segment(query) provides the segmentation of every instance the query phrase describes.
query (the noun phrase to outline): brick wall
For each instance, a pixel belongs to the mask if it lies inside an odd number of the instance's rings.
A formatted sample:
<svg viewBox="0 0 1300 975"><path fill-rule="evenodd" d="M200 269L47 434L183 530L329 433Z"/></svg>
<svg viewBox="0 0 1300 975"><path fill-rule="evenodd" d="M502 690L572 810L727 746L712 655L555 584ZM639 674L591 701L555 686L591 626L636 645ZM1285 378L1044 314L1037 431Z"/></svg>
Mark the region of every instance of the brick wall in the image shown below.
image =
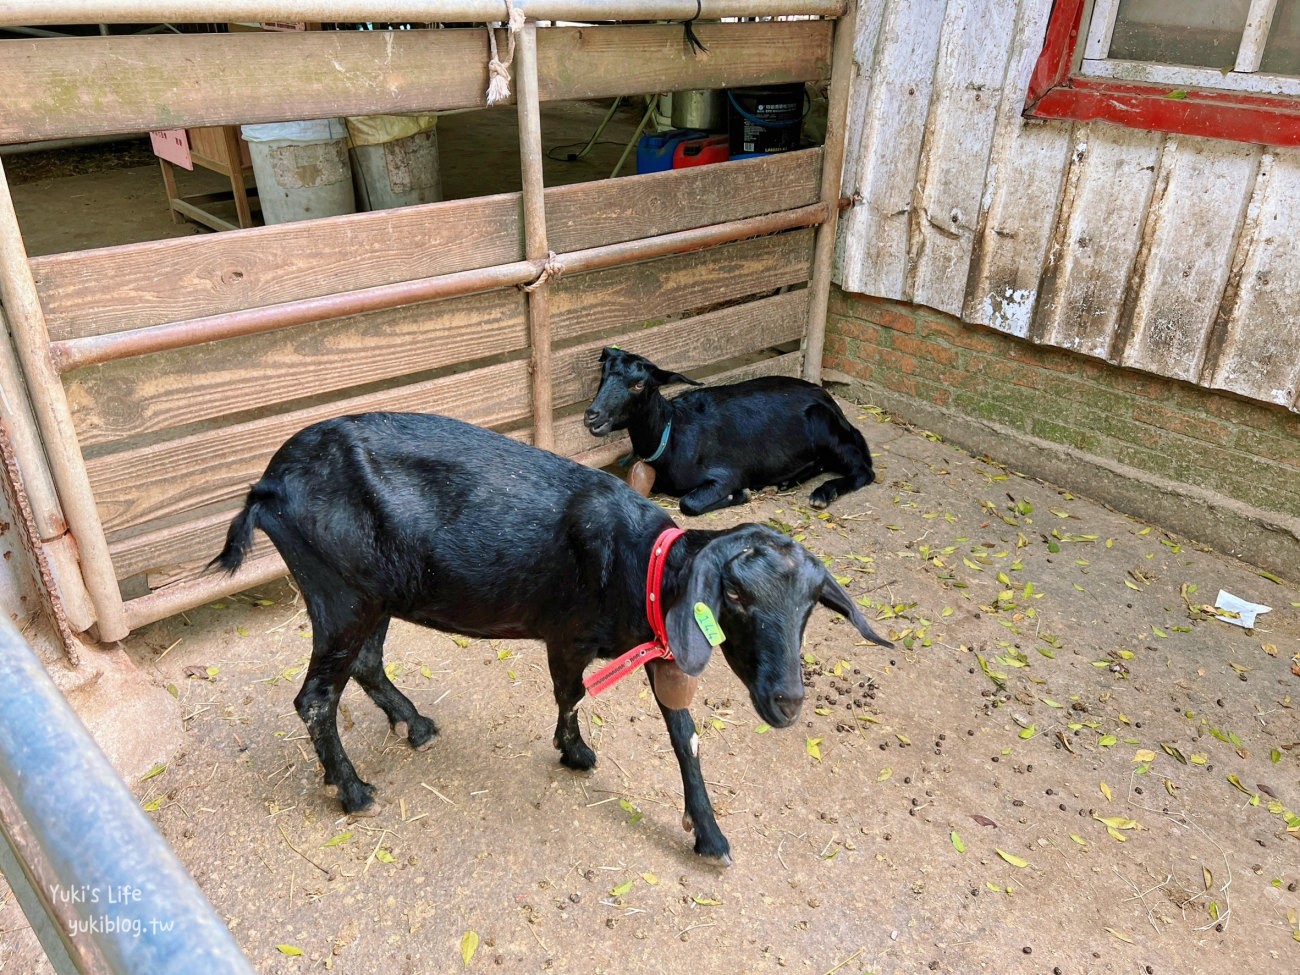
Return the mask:
<svg viewBox="0 0 1300 975"><path fill-rule="evenodd" d="M1300 417L1287 410L1120 367L1093 358L1035 344L963 322L928 308L844 293L833 290L828 320L824 364L830 380L840 374L850 380L849 395L869 400L952 441L1078 491L1289 576L1300 579ZM1085 475L1086 485L1068 479Z"/></svg>

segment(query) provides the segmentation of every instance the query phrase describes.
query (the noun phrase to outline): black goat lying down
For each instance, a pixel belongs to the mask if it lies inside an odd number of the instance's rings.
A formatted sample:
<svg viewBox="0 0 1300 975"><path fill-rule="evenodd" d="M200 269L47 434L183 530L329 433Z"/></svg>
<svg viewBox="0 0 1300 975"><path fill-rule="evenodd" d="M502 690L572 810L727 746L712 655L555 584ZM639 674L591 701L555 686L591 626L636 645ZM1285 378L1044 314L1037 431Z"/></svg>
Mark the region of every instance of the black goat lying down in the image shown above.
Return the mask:
<svg viewBox="0 0 1300 975"><path fill-rule="evenodd" d="M581 771L593 768L597 757L581 736L575 707L584 695L583 669L597 658L612 658L653 637L646 610L647 568L659 534L675 527L665 511L608 474L468 424L436 415L372 413L324 421L298 432L279 449L229 528L225 547L213 563L232 573L241 563L257 527L269 535L301 589L314 629L311 662L294 704L309 732L325 774L349 814L374 810L374 789L359 778L340 742L336 719L339 696L353 677L414 748L428 746L437 729L387 678L381 659L390 617L474 637L544 640L559 713L554 740L564 765ZM804 696L799 657L803 628L818 601L847 617L862 635L886 647L845 592L806 549L767 527L747 525L723 531L688 530L668 551L660 593L669 645L682 672L699 675L714 649L696 619L702 602L725 632L724 657L746 686L761 720L777 728L796 721ZM685 825L696 832L695 852L716 862L730 863L729 844L717 825L700 769L696 728L688 710L660 704L685 785Z"/></svg>
<svg viewBox="0 0 1300 975"><path fill-rule="evenodd" d="M583 418L590 433L599 437L626 427L630 434L635 455L654 469L653 489L679 498L682 513L692 516L747 501L749 491L775 485L785 490L827 471L843 475L821 484L811 495L811 506L823 509L838 497L874 481L873 463L865 440L824 388L790 377L767 377L689 391L670 401L661 396L659 387L676 383L701 384L677 373L661 369L642 356L610 347L601 353L602 373L600 388Z"/></svg>

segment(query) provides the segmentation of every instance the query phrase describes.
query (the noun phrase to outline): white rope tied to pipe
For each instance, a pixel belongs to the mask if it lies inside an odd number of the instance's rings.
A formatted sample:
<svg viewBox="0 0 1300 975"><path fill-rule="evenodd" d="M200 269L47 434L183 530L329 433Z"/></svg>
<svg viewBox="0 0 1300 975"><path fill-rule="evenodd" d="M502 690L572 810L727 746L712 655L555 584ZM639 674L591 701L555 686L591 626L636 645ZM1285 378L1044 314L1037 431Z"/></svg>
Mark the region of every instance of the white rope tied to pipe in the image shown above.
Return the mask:
<svg viewBox="0 0 1300 975"><path fill-rule="evenodd" d="M512 0L505 0L508 18L508 46L504 62L499 58L493 24L487 25L491 55L488 66L489 80L486 96L486 105L491 106L503 103L510 97L510 68L515 52L515 35L521 31L525 21L524 13L513 6Z"/></svg>
<svg viewBox="0 0 1300 975"><path fill-rule="evenodd" d="M535 291L550 281L558 280L563 274L565 269L563 263L558 259L558 255L553 251L549 251L548 255L542 270L536 279L531 283L518 285L525 292L530 293Z"/></svg>

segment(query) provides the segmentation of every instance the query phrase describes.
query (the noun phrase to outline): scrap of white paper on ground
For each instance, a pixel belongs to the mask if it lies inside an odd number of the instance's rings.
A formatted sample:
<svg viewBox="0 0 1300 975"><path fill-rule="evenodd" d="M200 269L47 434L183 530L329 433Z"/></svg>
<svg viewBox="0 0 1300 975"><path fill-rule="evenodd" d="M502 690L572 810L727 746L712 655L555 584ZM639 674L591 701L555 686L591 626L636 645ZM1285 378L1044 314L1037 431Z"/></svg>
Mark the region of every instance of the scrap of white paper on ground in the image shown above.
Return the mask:
<svg viewBox="0 0 1300 975"><path fill-rule="evenodd" d="M1224 590L1220 590L1215 605L1215 609L1228 612L1237 615L1233 616L1219 614L1216 618L1247 629L1254 627L1257 616L1271 611L1271 607L1250 602L1234 595Z"/></svg>

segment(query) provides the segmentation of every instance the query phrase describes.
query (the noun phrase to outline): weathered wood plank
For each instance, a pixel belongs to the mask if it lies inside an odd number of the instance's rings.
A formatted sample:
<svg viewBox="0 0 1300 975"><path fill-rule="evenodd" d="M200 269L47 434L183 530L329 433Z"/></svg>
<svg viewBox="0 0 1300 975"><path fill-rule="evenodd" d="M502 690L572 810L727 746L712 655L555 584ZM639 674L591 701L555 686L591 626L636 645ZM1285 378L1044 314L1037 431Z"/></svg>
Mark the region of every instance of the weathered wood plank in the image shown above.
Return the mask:
<svg viewBox="0 0 1300 975"><path fill-rule="evenodd" d="M1114 354L1121 364L1194 383L1198 379L1209 336L1225 289L1261 151L1259 147L1224 141L1177 137L1170 140L1165 149L1143 241L1121 315Z"/></svg>
<svg viewBox="0 0 1300 975"><path fill-rule="evenodd" d="M1011 40L1018 22L1019 0L949 0L946 8L933 98L926 123L909 236L909 257L905 288L910 300L955 315L961 314L997 117L1002 99L1024 101L1017 91L1005 91L1005 82L1011 65Z"/></svg>
<svg viewBox="0 0 1300 975"><path fill-rule="evenodd" d="M809 292L805 289L783 294L645 329L636 329L574 346L556 353L554 365L554 402L558 410L574 404L588 405L599 385L600 374L599 355L604 346L614 345L645 356L663 368L681 372L699 368L721 360L771 347L801 338L806 322Z"/></svg>
<svg viewBox="0 0 1300 975"><path fill-rule="evenodd" d="M519 194L513 193L202 236L179 238L33 258L31 262L53 340L141 327L513 261L523 257L519 223Z"/></svg>
<svg viewBox="0 0 1300 975"><path fill-rule="evenodd" d="M106 333L513 261L522 258L518 194L500 195L198 237L188 237L34 258L32 264L53 340ZM760 159L547 189L547 225L553 250L576 250L765 214L816 202L821 149L815 149Z"/></svg>
<svg viewBox="0 0 1300 975"><path fill-rule="evenodd" d="M1108 356L1119 317L1120 303L1137 254L1155 179L1163 135L1100 124L1076 127L1075 168L1078 189L1066 195L1043 270L1039 303L1030 334L1035 340L1097 357Z"/></svg>
<svg viewBox="0 0 1300 975"><path fill-rule="evenodd" d="M798 378L802 370L802 352L793 352L784 355L763 359L738 367L721 370L706 377L710 385L735 382L760 376L779 375ZM582 423L581 411L572 415L557 419L555 424L556 452L581 460L584 453L589 453L607 446L611 441L627 440L621 433L600 441L595 440Z"/></svg>
<svg viewBox="0 0 1300 975"><path fill-rule="evenodd" d="M866 97L863 78L875 78L876 61L882 49L880 41L885 11L893 0L859 0L856 20L853 59L858 72L851 86L845 129L846 133L841 192L851 196L864 141L861 137L871 120L871 105ZM843 235L840 233L839 249L836 254L834 281L843 281Z"/></svg>
<svg viewBox="0 0 1300 975"><path fill-rule="evenodd" d="M110 36L67 39L12 40L0 48L0 89L7 94L0 115L0 143L189 127L366 114L445 110L485 106L488 50L482 29L385 31L344 31ZM539 32L538 57L541 101L566 100L650 91L727 87L773 81L817 80L829 75L830 21L700 24L695 31L710 49L709 58L694 58L676 24L545 29Z"/></svg>
<svg viewBox="0 0 1300 975"><path fill-rule="evenodd" d="M1250 398L1275 403L1300 412L1300 310L1300 238L1295 201L1300 198L1300 150L1271 150L1261 161L1261 177L1250 206L1256 231L1244 244L1245 252L1236 284L1235 298L1221 335L1216 336L1214 359L1210 363L1209 384Z"/></svg>
<svg viewBox="0 0 1300 975"><path fill-rule="evenodd" d="M121 580L144 574L163 574L171 572L175 566L209 561L220 551L229 524L243 503L243 491L236 497L202 511L189 513L176 523L110 536L109 546L117 576ZM261 555L270 544L265 535L256 535L254 545L255 555Z"/></svg>
<svg viewBox="0 0 1300 975"><path fill-rule="evenodd" d="M851 102L865 101L868 105L853 172L846 172L846 185L860 202L843 217L842 286L847 290L895 299L903 299L908 256L909 219L934 77L945 7L944 3L911 3L906 0L893 0L887 7L871 72L858 77L851 94Z"/></svg>
<svg viewBox="0 0 1300 975"><path fill-rule="evenodd" d="M108 531L116 531L238 496L260 474L271 454L293 433L318 420L349 413L375 411L422 411L449 414L486 427L520 421L529 415L527 362L515 361L385 391L358 396L318 406L90 459L86 464L99 509Z"/></svg>
<svg viewBox="0 0 1300 975"><path fill-rule="evenodd" d="M1039 297L1039 282L1059 210L1063 181L1072 148L1070 123L1050 123L1021 127L1013 141L999 152L990 169L993 184L990 205L975 241L964 318L1022 338L1027 337Z"/></svg>
<svg viewBox="0 0 1300 975"><path fill-rule="evenodd" d="M5 110L0 115L0 142L212 125L237 124L367 113L395 113L471 107L485 105L487 45L481 29L389 32L333 31L290 33L252 32L17 40L0 50L0 80L7 94Z"/></svg>
<svg viewBox="0 0 1300 975"><path fill-rule="evenodd" d="M818 148L715 165L551 188L546 190L546 223L551 249L560 252L579 250L792 209L817 203L822 151Z"/></svg>
<svg viewBox="0 0 1300 975"><path fill-rule="evenodd" d="M1041 50L1050 8L1047 4L1021 3L1010 44L1011 53L1001 101L998 108L977 229L974 235L962 317L969 321L990 326L1022 338L1027 335L1038 296L1038 282L1059 207L1062 184L1071 145L1070 123L1025 123L1023 107L1029 81Z"/></svg>
<svg viewBox="0 0 1300 975"><path fill-rule="evenodd" d="M565 277L551 288L551 310L555 340L566 341L587 333L643 322L724 301L729 301L807 281L811 271L812 230L800 230L657 260ZM714 351L729 349L721 341Z"/></svg>
<svg viewBox="0 0 1300 975"><path fill-rule="evenodd" d="M539 30L538 43L539 98L544 101L605 97L629 93L736 87L744 85L821 80L830 75L832 22L828 20L744 23L698 23L694 29L710 54L696 58L677 25L607 27Z"/></svg>
<svg viewBox="0 0 1300 975"><path fill-rule="evenodd" d="M244 414L276 404L331 393L524 349L527 344L523 294L513 289L413 305L112 362L79 370L63 377L82 448L234 414Z"/></svg>
<svg viewBox="0 0 1300 975"><path fill-rule="evenodd" d="M71 373L65 380L83 447L261 407L301 396L303 391L329 392L521 348L524 342L521 299L513 290L405 307L107 364ZM660 316L807 280L811 231L800 231L657 261L562 279L555 292L558 339L634 321L650 307Z"/></svg>

